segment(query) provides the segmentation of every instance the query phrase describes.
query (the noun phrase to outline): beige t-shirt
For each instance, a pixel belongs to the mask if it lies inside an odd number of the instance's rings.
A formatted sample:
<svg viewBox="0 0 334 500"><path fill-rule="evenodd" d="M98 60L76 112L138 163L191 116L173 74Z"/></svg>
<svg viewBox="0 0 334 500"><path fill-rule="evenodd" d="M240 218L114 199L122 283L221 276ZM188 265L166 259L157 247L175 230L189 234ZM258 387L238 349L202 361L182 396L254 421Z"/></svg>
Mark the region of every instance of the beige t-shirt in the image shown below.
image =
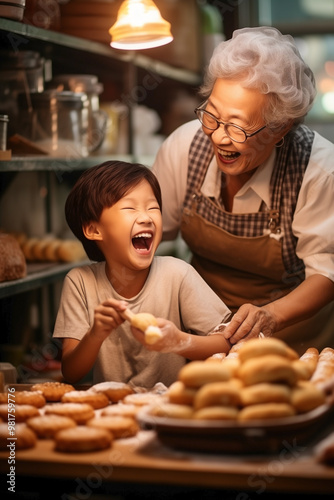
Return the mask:
<svg viewBox="0 0 334 500"><path fill-rule="evenodd" d="M201 335L205 335L221 322L226 321L230 314L229 310L198 274L191 265L179 259L164 256L154 258L149 275L144 286L137 296L127 300L129 307L134 313L145 312L173 321L179 329ZM179 355L168 353L151 352L133 338L128 321L114 330L102 345L93 370L93 383L105 381L119 381L149 388L160 382L168 386L176 380L179 370L185 363L185 359ZM105 273L105 263L101 262L72 269L65 278L59 310L53 335L56 338L72 338L80 340L91 327L94 319L94 308L108 298L125 299L113 289Z"/></svg>

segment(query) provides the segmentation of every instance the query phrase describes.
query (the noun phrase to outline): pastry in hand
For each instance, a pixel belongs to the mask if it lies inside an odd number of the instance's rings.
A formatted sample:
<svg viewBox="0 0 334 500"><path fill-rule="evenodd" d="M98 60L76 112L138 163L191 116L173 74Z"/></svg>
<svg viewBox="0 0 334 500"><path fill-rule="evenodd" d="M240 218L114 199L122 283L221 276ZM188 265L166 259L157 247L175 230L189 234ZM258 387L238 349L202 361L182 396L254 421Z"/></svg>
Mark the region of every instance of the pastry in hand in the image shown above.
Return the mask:
<svg viewBox="0 0 334 500"><path fill-rule="evenodd" d="M122 314L124 318L130 322L132 326L144 332L145 336L145 342L148 344L153 344L159 340L162 336L161 330L158 326L156 318L152 314L148 313L140 313L134 314L127 308Z"/></svg>

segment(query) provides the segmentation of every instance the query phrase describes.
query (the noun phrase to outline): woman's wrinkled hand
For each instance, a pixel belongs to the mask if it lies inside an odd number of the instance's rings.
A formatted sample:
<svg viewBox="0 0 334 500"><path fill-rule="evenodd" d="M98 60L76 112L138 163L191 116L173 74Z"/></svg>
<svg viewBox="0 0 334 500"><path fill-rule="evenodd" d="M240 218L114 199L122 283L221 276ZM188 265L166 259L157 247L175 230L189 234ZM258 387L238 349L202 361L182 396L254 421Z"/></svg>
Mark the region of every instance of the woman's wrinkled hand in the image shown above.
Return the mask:
<svg viewBox="0 0 334 500"><path fill-rule="evenodd" d="M272 336L278 326L274 315L269 308L255 306L251 304L243 304L238 310L232 318L229 324L225 329L223 333L224 337L229 340L231 344L235 344L241 340L247 338L247 339L259 337L260 332L266 337Z"/></svg>

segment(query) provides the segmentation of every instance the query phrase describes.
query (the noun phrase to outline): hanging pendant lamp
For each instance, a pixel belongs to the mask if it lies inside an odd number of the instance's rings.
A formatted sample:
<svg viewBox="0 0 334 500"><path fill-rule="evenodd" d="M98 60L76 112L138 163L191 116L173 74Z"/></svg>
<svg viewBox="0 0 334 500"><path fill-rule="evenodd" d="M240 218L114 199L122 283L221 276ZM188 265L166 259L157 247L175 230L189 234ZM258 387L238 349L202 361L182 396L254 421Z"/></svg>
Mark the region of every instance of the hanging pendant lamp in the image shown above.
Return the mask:
<svg viewBox="0 0 334 500"><path fill-rule="evenodd" d="M163 19L158 8L152 0L125 0L120 7L115 24L109 30L112 39L110 45L114 48L126 50L133 50L146 49L156 47L170 43L173 39L170 28L170 23Z"/></svg>

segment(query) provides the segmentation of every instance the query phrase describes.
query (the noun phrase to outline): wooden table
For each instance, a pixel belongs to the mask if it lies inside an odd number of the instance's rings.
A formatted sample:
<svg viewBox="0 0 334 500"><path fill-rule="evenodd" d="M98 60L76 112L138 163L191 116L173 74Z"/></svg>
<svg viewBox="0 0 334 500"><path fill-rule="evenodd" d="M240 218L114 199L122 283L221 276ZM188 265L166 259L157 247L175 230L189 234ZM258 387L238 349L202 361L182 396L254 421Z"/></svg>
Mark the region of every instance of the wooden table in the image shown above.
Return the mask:
<svg viewBox="0 0 334 500"><path fill-rule="evenodd" d="M48 491L64 487L66 480L71 480L73 485L95 494L102 485L137 484L149 486L168 485L176 487L203 487L209 489L238 490L240 492L251 492L262 495L261 500L269 492L287 492L319 495L320 494L334 494L334 468L315 462L312 447L297 448L288 447L276 454L268 456L252 455L228 455L177 451L161 444L153 430L141 430L136 437L114 441L110 449L87 454L72 454L54 451L54 444L52 440L39 440L35 449L16 451L15 473L18 483L29 481L40 489L44 486ZM3 475L9 473L8 452L0 452L0 471ZM65 498L60 495L54 498ZM79 498L89 498L83 495Z"/></svg>

